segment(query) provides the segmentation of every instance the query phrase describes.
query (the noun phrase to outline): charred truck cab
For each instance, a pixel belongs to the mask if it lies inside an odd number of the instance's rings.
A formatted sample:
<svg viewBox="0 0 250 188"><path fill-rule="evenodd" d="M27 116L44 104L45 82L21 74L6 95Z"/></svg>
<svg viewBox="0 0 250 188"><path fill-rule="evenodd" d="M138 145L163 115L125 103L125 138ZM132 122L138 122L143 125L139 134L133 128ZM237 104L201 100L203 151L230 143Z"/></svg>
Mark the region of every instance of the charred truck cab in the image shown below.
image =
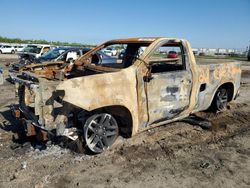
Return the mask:
<svg viewBox="0 0 250 188"><path fill-rule="evenodd" d="M168 38L133 38L109 41L91 50L74 62L63 67L54 65L49 67L45 65L38 68L33 68L15 76L15 81L18 86L19 109L25 119L30 125L49 132L53 132L57 135L63 135L75 140L81 135L86 146L95 153L101 153L110 147L119 135L130 137L141 131L178 120L186 117L195 112L206 110L211 106L218 111L224 110L228 102L235 99L239 90L241 74L240 64L235 62L219 63L197 63L188 42L182 39ZM123 52L122 59L117 58L116 62L104 63L97 60L97 52L110 46Z"/></svg>

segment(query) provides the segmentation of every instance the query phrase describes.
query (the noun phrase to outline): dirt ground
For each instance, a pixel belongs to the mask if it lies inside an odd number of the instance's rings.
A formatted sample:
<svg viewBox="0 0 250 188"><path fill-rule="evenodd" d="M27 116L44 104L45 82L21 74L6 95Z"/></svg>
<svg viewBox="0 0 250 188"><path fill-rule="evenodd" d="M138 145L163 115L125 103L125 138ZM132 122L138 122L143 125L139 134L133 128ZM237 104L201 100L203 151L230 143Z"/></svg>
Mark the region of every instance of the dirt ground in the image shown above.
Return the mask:
<svg viewBox="0 0 250 188"><path fill-rule="evenodd" d="M178 122L159 127L139 134L132 138L128 139L120 138L114 147L103 154L97 155L80 154L73 151L75 144L69 142L68 145L48 143L46 147L38 143L31 142L27 140L22 143L17 143L13 137L19 128L17 122L11 116L9 108L10 104L15 102L15 90L14 86L7 82L0 86L0 165L1 169L0 178L0 187L75 187L195 187L250 187L250 98L248 92L250 93L250 64L243 63L243 70L241 88L241 95L237 100L229 105L227 110L223 113L215 114L208 112L202 112L197 115L209 119L213 126L212 130L205 130L199 127L182 122ZM13 56L0 55L0 67L6 67L3 65L7 62L17 61Z"/></svg>

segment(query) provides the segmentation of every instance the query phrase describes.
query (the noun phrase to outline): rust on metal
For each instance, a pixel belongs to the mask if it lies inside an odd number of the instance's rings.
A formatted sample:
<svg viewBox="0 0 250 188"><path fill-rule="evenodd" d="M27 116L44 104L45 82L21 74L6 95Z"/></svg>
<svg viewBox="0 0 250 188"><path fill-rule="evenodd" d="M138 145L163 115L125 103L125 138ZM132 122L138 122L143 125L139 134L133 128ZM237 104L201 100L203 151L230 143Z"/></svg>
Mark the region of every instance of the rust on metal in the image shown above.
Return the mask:
<svg viewBox="0 0 250 188"><path fill-rule="evenodd" d="M26 136L29 136L27 137L31 136L35 136L36 134L35 126L29 121L27 122L26 123L26 129L27 127L26 132Z"/></svg>
<svg viewBox="0 0 250 188"><path fill-rule="evenodd" d="M15 108L14 115L15 113L15 118L19 119L21 117L21 113L20 110L16 109Z"/></svg>

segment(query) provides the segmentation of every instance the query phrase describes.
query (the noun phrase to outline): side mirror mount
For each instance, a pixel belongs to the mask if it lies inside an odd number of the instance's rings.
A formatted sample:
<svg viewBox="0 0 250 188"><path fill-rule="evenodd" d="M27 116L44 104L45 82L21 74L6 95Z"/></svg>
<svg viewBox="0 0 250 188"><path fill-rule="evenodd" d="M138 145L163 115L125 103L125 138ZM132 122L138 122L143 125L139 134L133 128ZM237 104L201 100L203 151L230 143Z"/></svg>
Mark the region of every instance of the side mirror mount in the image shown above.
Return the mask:
<svg viewBox="0 0 250 188"><path fill-rule="evenodd" d="M151 74L149 75L145 75L143 78L144 82L150 82L153 78Z"/></svg>
<svg viewBox="0 0 250 188"><path fill-rule="evenodd" d="M152 74L151 73L151 69L152 69L151 65L149 65L148 70L145 76L143 76L144 83L145 82L150 82L153 78Z"/></svg>

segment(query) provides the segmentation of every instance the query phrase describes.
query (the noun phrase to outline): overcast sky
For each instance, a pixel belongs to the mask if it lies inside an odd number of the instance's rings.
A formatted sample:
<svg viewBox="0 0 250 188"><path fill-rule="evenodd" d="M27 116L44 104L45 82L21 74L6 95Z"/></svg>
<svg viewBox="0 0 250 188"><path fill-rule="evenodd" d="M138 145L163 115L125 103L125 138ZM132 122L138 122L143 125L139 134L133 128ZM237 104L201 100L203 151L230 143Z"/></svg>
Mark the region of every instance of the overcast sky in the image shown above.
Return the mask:
<svg viewBox="0 0 250 188"><path fill-rule="evenodd" d="M12 37L26 39L43 39L57 41L78 42L82 43L97 44L110 39L129 37L158 36L185 38L189 40L194 47L206 47L215 48L219 47L226 48L246 48L250 43L250 0L102 0L90 0L86 1L80 0L57 0L53 1L47 0L38 1L30 0L1 0L0 7L0 36Z"/></svg>

